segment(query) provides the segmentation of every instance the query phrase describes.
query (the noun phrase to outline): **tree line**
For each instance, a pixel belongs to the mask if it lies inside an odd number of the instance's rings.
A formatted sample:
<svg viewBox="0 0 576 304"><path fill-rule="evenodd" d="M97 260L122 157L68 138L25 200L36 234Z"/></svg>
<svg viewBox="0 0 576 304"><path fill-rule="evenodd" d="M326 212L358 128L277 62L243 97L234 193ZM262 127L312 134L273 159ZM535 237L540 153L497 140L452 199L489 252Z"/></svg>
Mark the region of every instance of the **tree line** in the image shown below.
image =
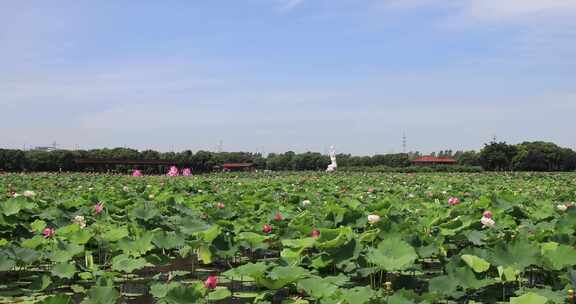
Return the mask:
<svg viewBox="0 0 576 304"><path fill-rule="evenodd" d="M189 167L195 172L207 172L224 163L253 163L257 169L278 170L324 170L330 162L329 156L314 152L298 153L290 151L283 153L271 153L265 156L259 153L241 152L217 152L203 151L161 152L150 150L139 151L127 148L114 148L112 149L75 150L57 150L49 151L0 149L0 170L13 172L58 171L93 171L97 168L75 164L75 159L140 160L169 160L183 167ZM458 151L446 150L431 154L434 156L454 158L457 162L456 171L466 171L466 168L475 167L490 171L576 171L576 152L568 148L563 148L548 142L525 142L514 146L503 142L489 142L479 151ZM389 168L411 168L411 160L423 156L418 152L381 154L369 156L355 156L348 154L337 154L338 167L359 171L380 168L385 171ZM163 174L167 168L160 166L139 166L115 165L107 168L115 172L125 172L137 168L149 174ZM403 169L399 172L411 171Z"/></svg>

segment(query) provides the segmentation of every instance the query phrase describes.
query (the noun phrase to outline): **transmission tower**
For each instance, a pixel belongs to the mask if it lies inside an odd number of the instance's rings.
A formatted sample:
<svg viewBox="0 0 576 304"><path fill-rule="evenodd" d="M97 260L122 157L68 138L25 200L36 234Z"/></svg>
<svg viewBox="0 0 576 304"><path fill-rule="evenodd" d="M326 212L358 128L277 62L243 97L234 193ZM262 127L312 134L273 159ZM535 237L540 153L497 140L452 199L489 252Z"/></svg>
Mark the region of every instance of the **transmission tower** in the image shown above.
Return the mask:
<svg viewBox="0 0 576 304"><path fill-rule="evenodd" d="M407 148L407 138L405 133L404 131L402 138L402 150L405 155Z"/></svg>

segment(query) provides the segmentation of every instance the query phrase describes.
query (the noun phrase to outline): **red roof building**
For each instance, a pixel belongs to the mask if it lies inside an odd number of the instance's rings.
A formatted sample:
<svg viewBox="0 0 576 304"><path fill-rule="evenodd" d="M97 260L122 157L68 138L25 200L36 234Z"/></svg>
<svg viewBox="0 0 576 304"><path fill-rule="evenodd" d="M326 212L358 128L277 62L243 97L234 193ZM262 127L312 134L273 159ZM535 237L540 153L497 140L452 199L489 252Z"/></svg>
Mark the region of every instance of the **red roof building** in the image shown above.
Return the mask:
<svg viewBox="0 0 576 304"><path fill-rule="evenodd" d="M442 157L428 156L425 156L418 158L411 161L413 165L454 165L458 162L456 160L450 157Z"/></svg>

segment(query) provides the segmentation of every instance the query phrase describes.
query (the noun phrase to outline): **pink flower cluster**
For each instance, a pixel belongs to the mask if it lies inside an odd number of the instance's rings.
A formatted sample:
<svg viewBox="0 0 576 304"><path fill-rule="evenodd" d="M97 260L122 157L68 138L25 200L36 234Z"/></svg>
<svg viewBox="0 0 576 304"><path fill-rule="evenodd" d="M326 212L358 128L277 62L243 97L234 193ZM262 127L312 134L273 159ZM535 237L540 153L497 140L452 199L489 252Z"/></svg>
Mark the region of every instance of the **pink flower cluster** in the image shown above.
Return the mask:
<svg viewBox="0 0 576 304"><path fill-rule="evenodd" d="M192 174L192 172L190 168L184 168L182 171L182 175L185 176L191 176Z"/></svg>
<svg viewBox="0 0 576 304"><path fill-rule="evenodd" d="M218 283L218 279L217 276L213 275L211 275L205 280L204 285L207 289L208 289L212 290L216 288Z"/></svg>
<svg viewBox="0 0 576 304"><path fill-rule="evenodd" d="M483 215L480 221L482 223L483 227L491 227L495 225L495 221L493 219L493 215L491 211L485 210L487 211L484 211Z"/></svg>
<svg viewBox="0 0 576 304"><path fill-rule="evenodd" d="M142 172L139 170L134 170L132 174L133 177L139 177L143 176Z"/></svg>
<svg viewBox="0 0 576 304"><path fill-rule="evenodd" d="M94 210L96 214L100 214L103 210L104 208L103 203L99 202L94 205Z"/></svg>
<svg viewBox="0 0 576 304"><path fill-rule="evenodd" d="M52 238L55 234L55 230L52 228L47 227L47 228L44 229L42 233L45 239L46 238Z"/></svg>
<svg viewBox="0 0 576 304"><path fill-rule="evenodd" d="M451 197L450 199L449 197L448 203L450 206L454 206L459 204L461 203L460 199L455 197Z"/></svg>
<svg viewBox="0 0 576 304"><path fill-rule="evenodd" d="M171 166L167 174L169 176L174 177L179 176L179 169L175 166Z"/></svg>

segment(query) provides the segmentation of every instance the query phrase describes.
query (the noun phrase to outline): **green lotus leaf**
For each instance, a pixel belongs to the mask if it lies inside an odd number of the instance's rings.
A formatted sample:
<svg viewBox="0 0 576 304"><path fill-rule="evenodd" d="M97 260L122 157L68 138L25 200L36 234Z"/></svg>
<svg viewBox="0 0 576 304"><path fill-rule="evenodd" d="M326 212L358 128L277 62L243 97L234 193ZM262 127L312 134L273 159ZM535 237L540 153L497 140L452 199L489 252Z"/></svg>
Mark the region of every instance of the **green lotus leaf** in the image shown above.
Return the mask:
<svg viewBox="0 0 576 304"><path fill-rule="evenodd" d="M462 255L461 258L467 265L477 273L481 273L487 271L490 267L490 263L483 259L473 255Z"/></svg>
<svg viewBox="0 0 576 304"><path fill-rule="evenodd" d="M500 243L502 244L497 245L490 256L491 264L506 267L510 266L522 272L527 267L531 265L538 265L540 253L537 246L522 238L506 244Z"/></svg>
<svg viewBox="0 0 576 304"><path fill-rule="evenodd" d="M56 248L50 252L49 252L48 256L50 260L57 263L61 263L69 261L74 257L84 252L84 246L80 245L62 242L59 242Z"/></svg>
<svg viewBox="0 0 576 304"><path fill-rule="evenodd" d="M329 298L338 290L338 286L327 280L325 280L319 277L312 277L304 279L298 281L297 285L298 289L305 291L308 295L316 299Z"/></svg>
<svg viewBox="0 0 576 304"><path fill-rule="evenodd" d="M8 255L1 252L0 253L0 271L8 271L15 267L16 265L16 261L10 258Z"/></svg>
<svg viewBox="0 0 576 304"><path fill-rule="evenodd" d="M162 232L160 233L156 233L152 239L152 243L159 248L164 249L171 249L178 248L182 247L185 243L185 238L182 236L173 232Z"/></svg>
<svg viewBox="0 0 576 304"><path fill-rule="evenodd" d="M94 234L91 230L87 229L82 229L80 230L70 234L67 236L67 240L71 242L72 243L83 245L87 243L94 235Z"/></svg>
<svg viewBox="0 0 576 304"><path fill-rule="evenodd" d="M20 243L21 247L31 249L35 249L46 242L46 240L43 236L39 235L35 236L33 238L24 240Z"/></svg>
<svg viewBox="0 0 576 304"><path fill-rule="evenodd" d="M109 242L115 242L128 236L129 234L128 229L124 226L119 227L115 226L111 226L113 227L107 227L107 229L102 235L102 239L103 239Z"/></svg>
<svg viewBox="0 0 576 304"><path fill-rule="evenodd" d="M112 259L112 269L121 272L130 273L136 270L153 265L149 263L143 258L133 258L126 254L122 254L117 256Z"/></svg>
<svg viewBox="0 0 576 304"><path fill-rule="evenodd" d="M182 233L186 234L187 235L191 235L199 232L203 232L211 228L212 227L203 221L190 217L187 218L183 218L181 223L179 227Z"/></svg>
<svg viewBox="0 0 576 304"><path fill-rule="evenodd" d="M69 225L67 225L60 228L56 230L56 234L57 236L68 237L69 235L78 231L81 229L79 225L75 223Z"/></svg>
<svg viewBox="0 0 576 304"><path fill-rule="evenodd" d="M415 304L415 302L405 297L402 294L396 293L389 297L388 296L387 304Z"/></svg>
<svg viewBox="0 0 576 304"><path fill-rule="evenodd" d="M118 297L119 299L120 294L115 288L111 287L97 286L93 286L87 293L87 297L83 300L82 304L106 304L117 303Z"/></svg>
<svg viewBox="0 0 576 304"><path fill-rule="evenodd" d="M449 276L456 280L457 284L465 289L469 289L473 290L482 288L490 285L495 283L495 281L491 279L478 279L475 274L470 268L466 267L460 267L450 271Z"/></svg>
<svg viewBox="0 0 576 304"><path fill-rule="evenodd" d="M337 229L320 229L320 236L317 240L316 245L319 249L326 249L338 247L343 245L350 241L353 237L352 227L342 227Z"/></svg>
<svg viewBox="0 0 576 304"><path fill-rule="evenodd" d="M208 229L202 232L202 237L204 241L208 243L212 243L219 235L221 232L221 228L217 225L213 225Z"/></svg>
<svg viewBox="0 0 576 304"><path fill-rule="evenodd" d="M252 250L260 249L264 249L268 248L269 245L264 241L270 237L252 232L241 232L238 236L237 238L239 242L243 241L247 242Z"/></svg>
<svg viewBox="0 0 576 304"><path fill-rule="evenodd" d="M535 293L531 292L530 292L518 297L511 297L509 303L512 304L546 304L548 301L548 299Z"/></svg>
<svg viewBox="0 0 576 304"><path fill-rule="evenodd" d="M201 283L196 283L189 286L185 286L181 285L177 287L173 288L168 291L164 300L168 304L187 304L200 303L206 294L206 290Z"/></svg>
<svg viewBox="0 0 576 304"><path fill-rule="evenodd" d="M521 272L512 267L508 267L498 266L497 268L499 275L500 279L505 282L512 282L516 281L520 273Z"/></svg>
<svg viewBox="0 0 576 304"><path fill-rule="evenodd" d="M382 269L388 271L393 271L404 270L412 266L418 257L413 247L399 238L393 237L386 239L379 243L377 249L371 249L367 255L368 260Z"/></svg>
<svg viewBox="0 0 576 304"><path fill-rule="evenodd" d="M150 288L150 294L152 295L156 298L164 298L168 292L172 289L180 286L180 283L176 282L171 282L166 284L160 283L153 284Z"/></svg>
<svg viewBox="0 0 576 304"><path fill-rule="evenodd" d="M76 268L74 264L64 263L60 263L53 266L51 273L54 276L61 277L59 278L71 279L74 275L76 271Z"/></svg>
<svg viewBox="0 0 576 304"><path fill-rule="evenodd" d="M452 277L447 275L438 276L434 277L429 280L429 291L437 293L444 295L451 296L455 296L458 286L458 282Z"/></svg>
<svg viewBox="0 0 576 304"><path fill-rule="evenodd" d="M56 295L48 297L36 303L39 304L72 304L74 303L71 297L67 295L59 294L61 295Z"/></svg>
<svg viewBox="0 0 576 304"><path fill-rule="evenodd" d="M563 244L551 243L544 243L541 250L545 263L547 267L553 270L560 270L572 266L576 265L576 250L569 246Z"/></svg>
<svg viewBox="0 0 576 304"><path fill-rule="evenodd" d="M52 284L52 280L49 275L44 274L39 276L31 283L30 288L31 289L37 292L40 292L46 289Z"/></svg>
<svg viewBox="0 0 576 304"><path fill-rule="evenodd" d="M205 264L211 264L212 262L212 256L213 256L210 246L204 245L203 245L198 248L198 256L201 261Z"/></svg>
<svg viewBox="0 0 576 304"><path fill-rule="evenodd" d="M248 263L244 265L234 268L224 272L224 275L229 278L238 280L242 277L250 277L254 279L260 277L264 276L265 273L269 267L264 263L261 262L257 263Z"/></svg>
<svg viewBox="0 0 576 304"><path fill-rule="evenodd" d="M32 222L30 226L33 231L37 232L41 232L46 226L47 225L45 221L41 220L34 220L36 221Z"/></svg>
<svg viewBox="0 0 576 304"><path fill-rule="evenodd" d="M159 215L160 215L160 211L156 208L152 206L148 205L143 205L141 206L133 209L130 213L132 217L146 221L147 221Z"/></svg>
<svg viewBox="0 0 576 304"><path fill-rule="evenodd" d="M351 304L362 304L369 303L370 299L376 295L376 292L369 287L357 287L349 289L340 289L342 295L341 297L346 303Z"/></svg>
<svg viewBox="0 0 576 304"><path fill-rule="evenodd" d="M134 256L141 256L145 254L154 248L154 245L152 244L152 240L154 236L152 233L146 233L135 239L131 239L125 238L119 241L118 242L118 248L122 250L126 254Z"/></svg>
<svg viewBox="0 0 576 304"><path fill-rule="evenodd" d="M232 296L232 294L228 288L219 286L212 291L208 294L208 300L213 301L220 301L228 298Z"/></svg>

